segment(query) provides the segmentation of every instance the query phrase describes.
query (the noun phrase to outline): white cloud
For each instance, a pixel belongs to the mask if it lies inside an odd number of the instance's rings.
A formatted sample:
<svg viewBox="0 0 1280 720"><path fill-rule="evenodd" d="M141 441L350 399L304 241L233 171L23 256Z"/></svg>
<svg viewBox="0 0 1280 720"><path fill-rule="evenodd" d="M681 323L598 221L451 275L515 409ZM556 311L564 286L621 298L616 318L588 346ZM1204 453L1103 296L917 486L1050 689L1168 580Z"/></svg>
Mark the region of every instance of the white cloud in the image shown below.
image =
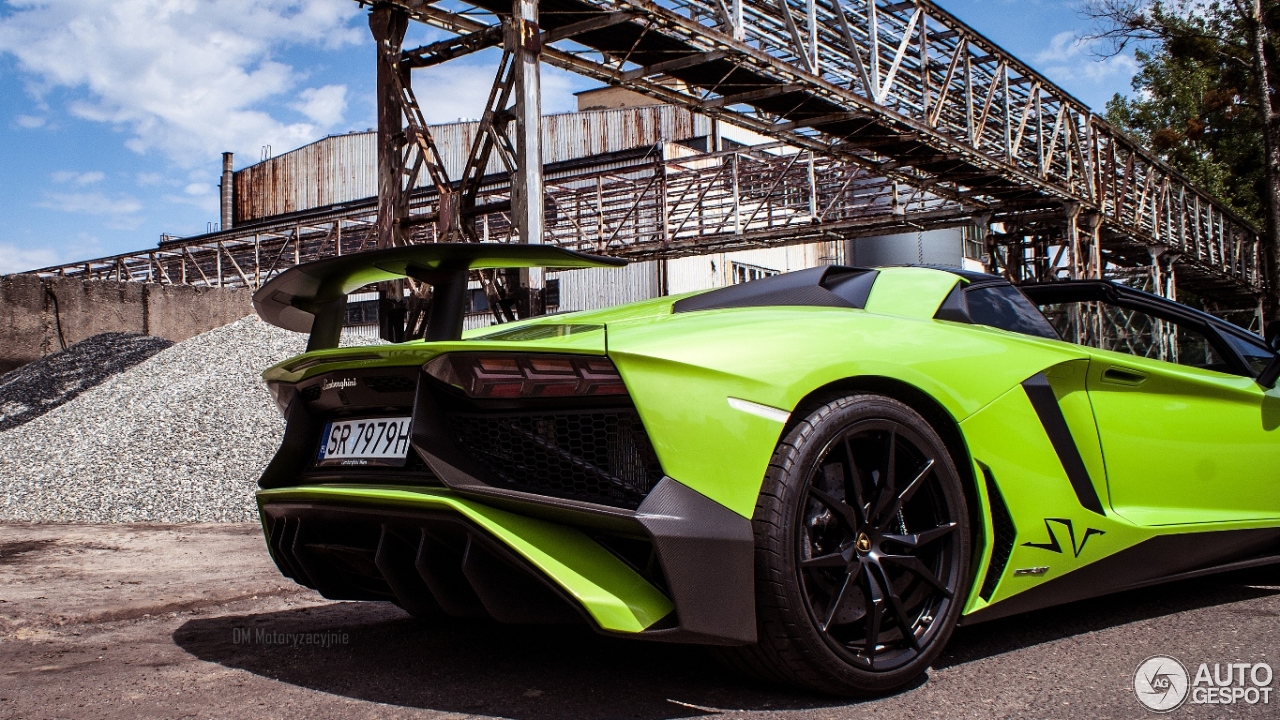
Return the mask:
<svg viewBox="0 0 1280 720"><path fill-rule="evenodd" d="M102 249L98 237L81 231L73 237L59 243L45 242L37 244L29 243L21 246L13 243L0 241L0 275L26 271L64 263L74 259L101 254Z"/></svg>
<svg viewBox="0 0 1280 720"><path fill-rule="evenodd" d="M1077 37L1074 31L1065 31L1057 34L1052 38L1048 47L1035 54L1033 58L1033 65L1056 82L1063 83L1095 83L1121 77L1131 77L1139 68L1131 55L1124 54L1102 57L1096 54L1094 44Z"/></svg>
<svg viewBox="0 0 1280 720"><path fill-rule="evenodd" d="M183 187L183 195L167 194L163 196L166 201L196 207L204 211L217 214L220 206L220 196L216 187L206 182L192 182Z"/></svg>
<svg viewBox="0 0 1280 720"><path fill-rule="evenodd" d="M39 206L65 212L95 215L108 215L117 216L134 214L141 210L142 206L135 198L123 194L112 197L100 192L88 193L46 193L45 199Z"/></svg>
<svg viewBox="0 0 1280 720"><path fill-rule="evenodd" d="M64 184L87 185L94 184L101 181L105 178L105 174L100 171L81 172L67 171L58 171L51 174L52 180L56 183Z"/></svg>
<svg viewBox="0 0 1280 720"><path fill-rule="evenodd" d="M464 63L456 62L416 71L413 77L415 94L428 123L448 123L463 119L476 119L482 115L496 69L493 63ZM576 110L576 99L571 93L593 84L580 76L544 65L541 70L542 112L546 114Z"/></svg>
<svg viewBox="0 0 1280 720"><path fill-rule="evenodd" d="M36 129L42 127L46 124L46 119L42 117L22 114L16 116L15 121L20 127L27 129Z"/></svg>
<svg viewBox="0 0 1280 720"><path fill-rule="evenodd" d="M347 105L346 94L348 89L343 85L327 85L320 88L310 88L303 90L300 94L301 101L291 106L319 125L326 127L333 127L342 121Z"/></svg>
<svg viewBox="0 0 1280 720"><path fill-rule="evenodd" d="M77 117L112 124L131 133L126 145L137 152L159 151L184 167L199 166L225 149L254 156L262 145L290 148L315 139L341 120L345 89L338 85L298 90L306 76L275 56L290 44L332 48L367 41L367 31L352 21L360 12L356 3L345 0L10 0L11 13L0 19L0 50L14 54L21 69L35 78L30 84L38 96L55 87L70 88L74 97L68 108ZM292 122L271 111L271 106L282 107L296 94L302 101L307 122Z"/></svg>
<svg viewBox="0 0 1280 720"><path fill-rule="evenodd" d="M46 246L36 247L17 246L9 243L0 243L0 275L26 271L56 264L60 262L60 256L56 251Z"/></svg>
<svg viewBox="0 0 1280 720"><path fill-rule="evenodd" d="M46 192L43 199L38 206L61 212L102 217L104 226L112 229L131 230L140 226L144 219L138 215L144 207L136 198L126 194L109 195L103 192L61 193Z"/></svg>

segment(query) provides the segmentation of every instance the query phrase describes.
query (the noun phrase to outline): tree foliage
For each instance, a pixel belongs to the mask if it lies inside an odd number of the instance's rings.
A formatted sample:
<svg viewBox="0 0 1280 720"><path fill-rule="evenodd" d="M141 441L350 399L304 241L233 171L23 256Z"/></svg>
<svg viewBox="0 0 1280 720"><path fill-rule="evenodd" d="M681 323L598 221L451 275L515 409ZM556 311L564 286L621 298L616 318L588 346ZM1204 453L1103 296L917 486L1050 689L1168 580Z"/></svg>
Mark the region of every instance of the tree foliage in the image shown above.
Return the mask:
<svg viewBox="0 0 1280 720"><path fill-rule="evenodd" d="M1250 38L1251 4L1231 2L1138 2L1104 0L1087 3L1085 11L1099 22L1094 37L1111 40L1113 52L1122 52L1132 44L1139 69L1133 80L1134 98L1115 95L1106 108L1107 119L1154 150L1162 158L1261 228L1266 225L1268 189L1263 115L1259 108L1258 73ZM1263 2L1265 15L1280 16L1280 1Z"/></svg>

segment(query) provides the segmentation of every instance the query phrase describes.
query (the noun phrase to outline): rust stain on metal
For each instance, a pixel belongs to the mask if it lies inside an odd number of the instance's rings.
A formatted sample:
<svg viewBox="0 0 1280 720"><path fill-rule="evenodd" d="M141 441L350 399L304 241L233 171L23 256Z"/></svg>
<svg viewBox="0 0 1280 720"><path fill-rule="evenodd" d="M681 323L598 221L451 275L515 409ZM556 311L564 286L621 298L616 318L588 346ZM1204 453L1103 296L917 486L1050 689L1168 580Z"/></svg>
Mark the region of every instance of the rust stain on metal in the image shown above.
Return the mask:
<svg viewBox="0 0 1280 720"><path fill-rule="evenodd" d="M234 174L236 198L234 218L237 224L363 200L377 195L376 134L367 132L332 136L242 169ZM653 145L665 141L683 141L710 134L710 120L682 108L657 105L653 106L550 115L543 118L544 159L549 164ZM430 126L430 130L439 147L446 170L452 178L460 175L476 133L477 122L459 122ZM485 170L486 176L504 172L505 168L495 153ZM422 175L415 186L421 188L430 184L430 179Z"/></svg>

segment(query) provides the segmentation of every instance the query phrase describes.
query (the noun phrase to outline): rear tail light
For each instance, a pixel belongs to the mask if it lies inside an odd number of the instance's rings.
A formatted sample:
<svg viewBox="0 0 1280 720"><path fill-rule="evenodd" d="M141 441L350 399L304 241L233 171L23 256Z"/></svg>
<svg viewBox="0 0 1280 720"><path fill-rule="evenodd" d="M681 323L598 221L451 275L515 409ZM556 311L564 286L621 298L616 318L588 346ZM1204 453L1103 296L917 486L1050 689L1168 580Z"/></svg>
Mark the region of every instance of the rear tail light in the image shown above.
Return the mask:
<svg viewBox="0 0 1280 720"><path fill-rule="evenodd" d="M293 386L279 381L267 381L267 388L271 396L278 408L282 416L287 418L288 414L288 406L292 396L291 390Z"/></svg>
<svg viewBox="0 0 1280 720"><path fill-rule="evenodd" d="M593 356L532 354L451 353L439 356L426 364L423 369L434 378L460 389L471 398L542 398L625 395L627 391L615 366L607 358Z"/></svg>

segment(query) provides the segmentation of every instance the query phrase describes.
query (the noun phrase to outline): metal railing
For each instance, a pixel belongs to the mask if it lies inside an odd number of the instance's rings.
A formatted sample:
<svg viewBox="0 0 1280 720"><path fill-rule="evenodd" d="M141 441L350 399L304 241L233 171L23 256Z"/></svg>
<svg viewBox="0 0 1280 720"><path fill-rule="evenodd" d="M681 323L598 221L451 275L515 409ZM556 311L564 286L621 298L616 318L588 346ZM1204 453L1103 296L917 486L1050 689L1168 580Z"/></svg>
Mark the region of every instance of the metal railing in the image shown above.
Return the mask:
<svg viewBox="0 0 1280 720"><path fill-rule="evenodd" d="M884 2L873 0L560 0L540 14L543 61L713 116L721 116L796 147L857 164L877 174L958 202L994 221L1035 228L1048 220L1066 229L1067 266L1074 277L1101 276L1104 247L1121 263L1140 262L1149 247L1180 253L1196 284L1221 293L1257 294L1263 283L1258 233L1221 203L1126 137L1056 85L930 1ZM469 37L492 35L510 4L505 0L455 1L430 5L399 3L414 19Z"/></svg>
<svg viewBox="0 0 1280 720"><path fill-rule="evenodd" d="M914 229L1003 222L1004 232L988 240L989 268L1017 277L1104 277L1115 268L1149 268L1155 276L1177 270L1179 287L1223 303L1246 306L1263 288L1258 234L1230 210L1128 139L1051 82L928 0L888 3L871 0L559 0L539 15L543 61L755 130L778 141L775 145L683 157L649 154L643 160L546 172L546 240L567 247L637 258L674 257L718 250L834 239ZM187 240L147 251L40 270L42 274L254 287L292 263L373 247L378 208L372 200L335 210ZM425 4L392 1L412 18L463 36L444 50L440 43L400 54L405 67L422 66L496 44L510 0L458 0ZM510 183L503 175L472 179L476 239L511 240ZM442 212L437 190L414 192L402 228L409 241L436 240Z"/></svg>
<svg viewBox="0 0 1280 720"><path fill-rule="evenodd" d="M706 252L848 238L914 229L958 226L972 222L968 211L956 202L904 186L833 158L773 143L704 155L667 143L628 159L545 173L547 242L572 249L638 259L674 258ZM156 249L34 270L44 276L205 286L256 288L288 267L321 258L354 253L374 247L376 208L373 198L332 211L170 242ZM477 232L484 241L511 242L510 183L500 174L480 183L478 208L492 208L475 216ZM436 190L427 187L414 194L405 226L413 242L437 241Z"/></svg>

